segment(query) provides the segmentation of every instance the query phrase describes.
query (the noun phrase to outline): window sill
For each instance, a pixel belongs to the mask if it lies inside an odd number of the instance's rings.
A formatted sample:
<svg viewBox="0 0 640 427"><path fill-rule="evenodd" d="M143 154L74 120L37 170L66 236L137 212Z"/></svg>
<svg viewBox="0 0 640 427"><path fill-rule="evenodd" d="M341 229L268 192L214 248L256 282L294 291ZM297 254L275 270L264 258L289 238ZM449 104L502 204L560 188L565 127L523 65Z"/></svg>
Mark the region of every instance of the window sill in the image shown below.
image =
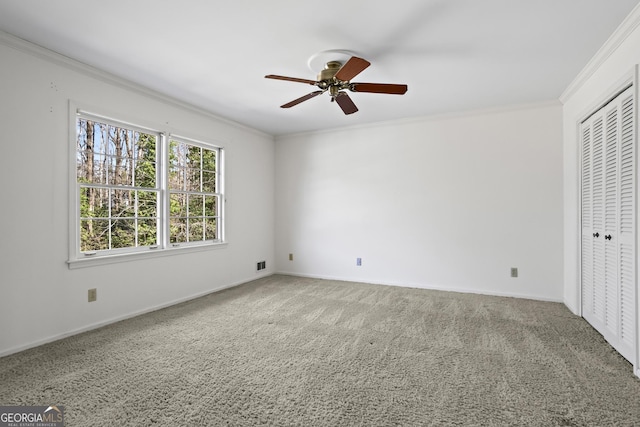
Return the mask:
<svg viewBox="0 0 640 427"><path fill-rule="evenodd" d="M148 251L104 256L69 260L67 262L69 269L75 269L133 261L185 254L191 253L225 248L228 244L227 242L211 244L190 246L184 247L171 247L166 249L150 250Z"/></svg>

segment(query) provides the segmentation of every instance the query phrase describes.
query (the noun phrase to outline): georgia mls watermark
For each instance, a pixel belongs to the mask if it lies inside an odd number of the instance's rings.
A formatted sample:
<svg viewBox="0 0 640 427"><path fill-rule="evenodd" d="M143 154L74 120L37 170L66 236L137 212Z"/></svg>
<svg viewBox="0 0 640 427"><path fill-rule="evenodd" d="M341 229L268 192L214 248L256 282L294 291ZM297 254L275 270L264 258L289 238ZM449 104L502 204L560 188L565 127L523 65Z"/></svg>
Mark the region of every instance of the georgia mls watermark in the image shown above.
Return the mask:
<svg viewBox="0 0 640 427"><path fill-rule="evenodd" d="M64 427L64 406L0 406L0 427Z"/></svg>

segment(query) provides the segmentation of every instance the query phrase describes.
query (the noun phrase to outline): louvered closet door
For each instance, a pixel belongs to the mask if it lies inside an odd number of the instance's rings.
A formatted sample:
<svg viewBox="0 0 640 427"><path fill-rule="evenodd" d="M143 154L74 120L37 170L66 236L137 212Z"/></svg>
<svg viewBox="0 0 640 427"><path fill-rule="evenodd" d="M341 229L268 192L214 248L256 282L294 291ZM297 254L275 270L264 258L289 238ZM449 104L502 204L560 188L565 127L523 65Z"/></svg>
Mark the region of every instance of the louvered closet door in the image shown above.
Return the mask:
<svg viewBox="0 0 640 427"><path fill-rule="evenodd" d="M581 277L582 309L584 317L593 315L593 284L594 280L593 273L593 241L595 234L592 218L592 212L593 208L592 201L592 145L591 122L582 124L582 181L581 206L582 220L581 249Z"/></svg>
<svg viewBox="0 0 640 427"><path fill-rule="evenodd" d="M635 104L632 92L628 93L621 101L621 127L620 157L619 212L619 263L620 321L620 339L625 350L620 353L633 355L636 347L637 334L635 318L638 310L636 294L637 290L636 277L636 179L636 156L635 127L636 119ZM631 361L631 356L624 356Z"/></svg>
<svg viewBox="0 0 640 427"><path fill-rule="evenodd" d="M581 191L582 227L581 258L582 278L582 305L583 315L624 357L633 362L635 354L635 283L635 171L634 112L633 90L629 88L584 122L581 131L582 146Z"/></svg>

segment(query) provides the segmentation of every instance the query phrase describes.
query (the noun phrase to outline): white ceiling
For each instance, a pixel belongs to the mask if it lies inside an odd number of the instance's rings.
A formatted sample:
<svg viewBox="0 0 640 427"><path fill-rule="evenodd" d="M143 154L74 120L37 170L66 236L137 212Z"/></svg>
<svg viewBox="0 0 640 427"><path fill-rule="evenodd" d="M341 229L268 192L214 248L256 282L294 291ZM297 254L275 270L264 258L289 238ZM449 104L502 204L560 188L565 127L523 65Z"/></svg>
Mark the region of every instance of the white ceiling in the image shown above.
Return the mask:
<svg viewBox="0 0 640 427"><path fill-rule="evenodd" d="M556 100L640 0L362 0L227 0L4 0L0 2L0 29L16 36L248 126L275 135L421 116ZM306 65L313 54L331 49L346 49L373 63L352 81L408 84L409 90L404 96L361 93L349 94L361 111L346 117L326 94L285 110L278 106L313 91L314 86L263 78L268 73L311 79L318 73Z"/></svg>

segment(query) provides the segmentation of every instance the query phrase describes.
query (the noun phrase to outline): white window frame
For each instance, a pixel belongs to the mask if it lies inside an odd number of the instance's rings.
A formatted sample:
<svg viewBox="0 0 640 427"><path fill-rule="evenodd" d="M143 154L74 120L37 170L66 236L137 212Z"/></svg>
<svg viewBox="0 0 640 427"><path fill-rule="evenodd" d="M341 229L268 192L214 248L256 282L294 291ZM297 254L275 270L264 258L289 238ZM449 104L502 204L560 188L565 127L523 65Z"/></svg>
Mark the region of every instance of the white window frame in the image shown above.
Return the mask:
<svg viewBox="0 0 640 427"><path fill-rule="evenodd" d="M69 207L69 254L67 262L70 269L128 261L153 257L181 254L188 252L222 248L226 246L225 236L224 149L222 145L171 133L169 129L134 123L109 115L97 113L97 108L85 109L80 108L70 100L69 105ZM157 208L158 222L158 236L157 245L105 250L90 252L80 250L80 185L77 180L76 163L77 138L76 129L79 117L150 134L157 135L156 159L157 157L156 184L159 200ZM171 140L177 141L207 149L216 151L216 193L218 197L217 210L217 239L171 244L169 234L169 191L168 187L169 159L168 147Z"/></svg>
<svg viewBox="0 0 640 427"><path fill-rule="evenodd" d="M163 160L164 170L162 182L164 210L166 222L163 225L165 246L170 246L174 248L186 246L197 246L205 244L216 244L224 241L224 221L223 208L224 204L223 177L222 171L224 168L223 149L214 145L187 137L174 134L170 134L163 146L165 155ZM178 191L169 188L168 182L169 170L169 147L172 141L182 143L216 152L216 169L215 174L216 188L216 192L197 192L194 194L202 194L213 195L217 198L216 209L216 231L217 239L213 240L174 243L170 241L171 239L169 225L170 219L169 202L171 193Z"/></svg>

